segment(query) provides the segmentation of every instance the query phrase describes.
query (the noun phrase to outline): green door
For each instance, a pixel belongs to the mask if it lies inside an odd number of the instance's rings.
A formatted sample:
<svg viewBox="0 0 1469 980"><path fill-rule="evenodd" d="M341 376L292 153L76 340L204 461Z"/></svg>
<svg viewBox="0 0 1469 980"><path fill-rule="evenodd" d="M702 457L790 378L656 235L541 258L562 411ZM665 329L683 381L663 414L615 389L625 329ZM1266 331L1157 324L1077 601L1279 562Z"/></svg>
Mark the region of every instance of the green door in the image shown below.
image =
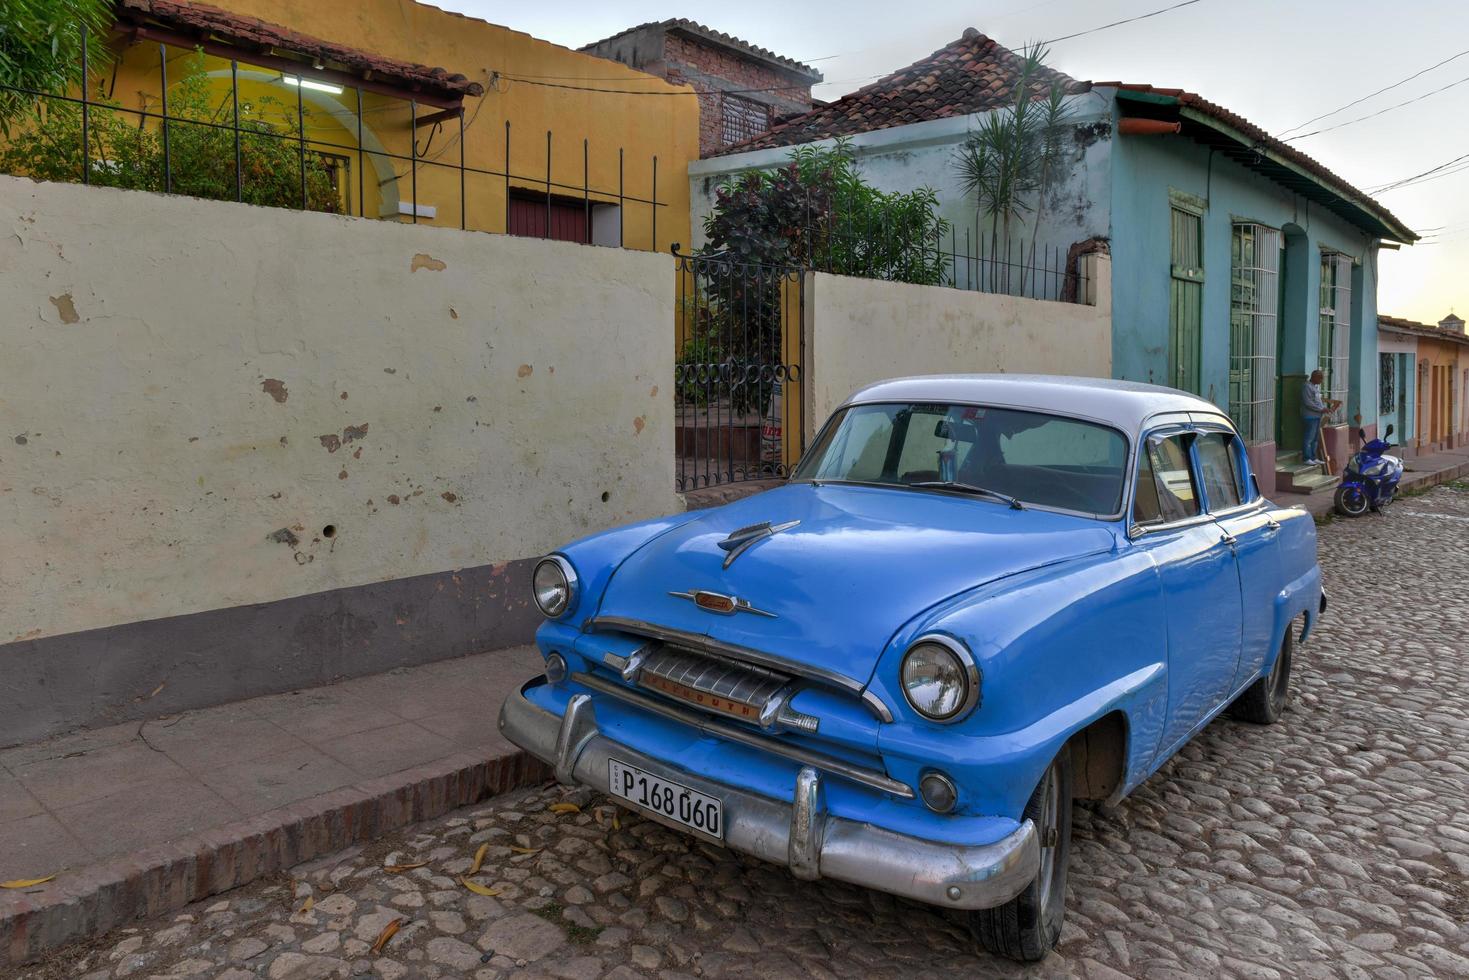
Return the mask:
<svg viewBox="0 0 1469 980"><path fill-rule="evenodd" d="M1170 330L1171 386L1200 395L1202 307L1204 276L1201 253L1201 216L1174 205L1171 209L1171 263Z"/></svg>

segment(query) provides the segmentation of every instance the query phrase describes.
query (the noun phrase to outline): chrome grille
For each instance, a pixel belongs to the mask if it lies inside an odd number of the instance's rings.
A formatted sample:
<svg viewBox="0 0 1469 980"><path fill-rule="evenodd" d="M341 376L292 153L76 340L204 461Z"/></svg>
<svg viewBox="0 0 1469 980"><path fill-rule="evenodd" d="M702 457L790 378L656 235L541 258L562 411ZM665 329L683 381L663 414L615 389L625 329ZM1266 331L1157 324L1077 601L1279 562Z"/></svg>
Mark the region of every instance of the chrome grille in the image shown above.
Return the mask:
<svg viewBox="0 0 1469 980"><path fill-rule="evenodd" d="M789 708L786 703L794 692L791 677L761 667L718 660L669 646L661 646L645 655L636 674L636 683L642 687L706 709L768 728L777 726L812 733L818 729L818 719Z"/></svg>

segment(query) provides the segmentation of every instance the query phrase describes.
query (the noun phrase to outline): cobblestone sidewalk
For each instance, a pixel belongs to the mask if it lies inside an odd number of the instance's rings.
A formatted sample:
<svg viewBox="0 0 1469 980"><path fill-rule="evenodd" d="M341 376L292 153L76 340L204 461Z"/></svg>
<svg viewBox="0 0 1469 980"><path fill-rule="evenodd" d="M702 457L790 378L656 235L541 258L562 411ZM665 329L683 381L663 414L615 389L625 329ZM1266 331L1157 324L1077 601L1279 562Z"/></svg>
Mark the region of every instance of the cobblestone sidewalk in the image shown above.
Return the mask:
<svg viewBox="0 0 1469 980"><path fill-rule="evenodd" d="M1449 486L1399 502L1386 517L1334 522L1320 533L1332 605L1317 637L1299 656L1292 706L1281 724L1268 729L1219 720L1115 810L1077 809L1067 924L1058 950L1039 966L1026 967L975 955L957 917L837 883L800 883L784 872L676 834L581 792L551 786L518 792L295 871L291 878L257 883L166 921L118 931L85 948L68 949L24 974L33 978L208 977L555 978L814 977L1136 976L1149 977L1469 977L1469 537L1469 490ZM396 920L401 926L375 955L371 947ZM480 846L487 845L483 869L467 874ZM496 893L474 894L463 880Z"/></svg>

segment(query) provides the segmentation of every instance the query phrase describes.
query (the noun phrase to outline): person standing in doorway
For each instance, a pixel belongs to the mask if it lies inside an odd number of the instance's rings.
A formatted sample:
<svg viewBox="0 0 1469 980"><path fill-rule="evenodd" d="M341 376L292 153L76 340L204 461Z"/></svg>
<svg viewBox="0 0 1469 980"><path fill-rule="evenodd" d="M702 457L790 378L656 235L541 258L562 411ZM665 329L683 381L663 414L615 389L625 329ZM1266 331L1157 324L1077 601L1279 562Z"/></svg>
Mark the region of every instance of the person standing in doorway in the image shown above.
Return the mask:
<svg viewBox="0 0 1469 980"><path fill-rule="evenodd" d="M1342 403L1338 400L1328 400L1324 398L1321 388L1324 377L1323 372L1318 369L1312 372L1307 383L1303 385L1301 411L1304 431L1303 448L1304 463L1316 466L1325 462L1319 458L1319 441L1322 417L1330 414Z"/></svg>

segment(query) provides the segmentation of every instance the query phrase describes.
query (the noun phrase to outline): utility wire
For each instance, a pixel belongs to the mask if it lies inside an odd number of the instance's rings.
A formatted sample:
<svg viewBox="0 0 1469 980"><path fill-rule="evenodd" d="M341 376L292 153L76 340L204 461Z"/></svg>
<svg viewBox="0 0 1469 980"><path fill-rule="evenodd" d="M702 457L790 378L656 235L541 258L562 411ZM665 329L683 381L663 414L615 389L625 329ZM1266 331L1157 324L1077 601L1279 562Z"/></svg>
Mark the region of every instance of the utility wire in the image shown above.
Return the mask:
<svg viewBox="0 0 1469 980"><path fill-rule="evenodd" d="M1469 50L1465 50L1426 68L1420 70L1400 80L1337 108L1282 131L1282 135L1304 128L1312 123L1336 114L1400 86L1424 74L1469 54Z"/></svg>
<svg viewBox="0 0 1469 980"><path fill-rule="evenodd" d="M1469 153L1465 153L1433 168L1412 176L1378 185L1368 192L1374 195L1397 189L1443 171L1461 162L1469 159Z"/></svg>
<svg viewBox="0 0 1469 980"><path fill-rule="evenodd" d="M1363 121L1377 117L1417 102L1458 86L1469 82L1469 76L1461 79L1408 100L1356 118L1306 133L1282 138L1286 142L1303 139L1329 132Z"/></svg>
<svg viewBox="0 0 1469 980"><path fill-rule="evenodd" d="M1115 27L1147 19L1200 2L1202 0L1184 0L1171 6L1140 15L1106 24L1087 30L1047 40L1040 43L1047 45L1089 35Z"/></svg>

